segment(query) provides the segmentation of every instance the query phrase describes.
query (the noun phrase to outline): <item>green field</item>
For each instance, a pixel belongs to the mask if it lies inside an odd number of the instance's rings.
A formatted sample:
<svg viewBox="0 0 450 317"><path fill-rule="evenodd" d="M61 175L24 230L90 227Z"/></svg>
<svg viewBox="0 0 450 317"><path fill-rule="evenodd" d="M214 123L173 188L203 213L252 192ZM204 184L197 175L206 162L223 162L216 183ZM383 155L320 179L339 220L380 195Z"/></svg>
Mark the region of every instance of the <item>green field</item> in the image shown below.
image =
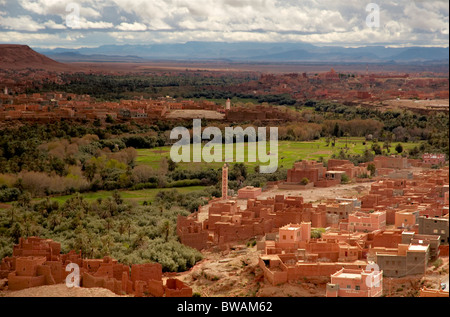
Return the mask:
<svg viewBox="0 0 450 317"><path fill-rule="evenodd" d="M321 139L316 141L307 142L285 141L280 141L278 150L279 152L279 167L291 168L294 162L301 160L318 160L322 157L325 161L331 158L332 154L338 154L347 144L349 148L348 154L363 154L364 150L371 147L372 143L370 142L363 146L364 138L342 138L336 141L335 147L326 145L325 139ZM158 169L163 158L169 158L171 147L167 146L164 147L138 150L138 154L137 163L151 166L153 168ZM207 167L210 168L219 168L224 164L219 162L207 163L192 163L181 162L178 166L182 169L199 169ZM251 172L256 165L257 167L261 163L247 162L247 155L248 143L244 144L245 152L245 163ZM401 143L405 151L420 145L419 143ZM396 153L395 148L398 143L391 143L391 154ZM225 158L225 145L222 145L222 157ZM192 145L191 146L191 160L193 156ZM269 152L269 144L267 144L267 152ZM269 163L263 163L260 165L266 165ZM199 153L194 153L198 157Z"/></svg>
<svg viewBox="0 0 450 317"><path fill-rule="evenodd" d="M154 200L159 191L163 191L172 190L170 189L152 188L154 189L150 189L138 190L134 191L128 190L120 191L121 197L125 200L129 202L135 202L141 204L145 201L150 202ZM81 194L84 199L89 202L92 202L100 198L104 199L113 195L113 191L100 191L96 192L93 192ZM174 188L180 193L184 194L196 191L201 191L207 187L201 186L193 186L191 187L186 187ZM53 201L57 201L62 204L74 195L64 195L66 196L49 197ZM43 199L34 199L35 202L41 201Z"/></svg>

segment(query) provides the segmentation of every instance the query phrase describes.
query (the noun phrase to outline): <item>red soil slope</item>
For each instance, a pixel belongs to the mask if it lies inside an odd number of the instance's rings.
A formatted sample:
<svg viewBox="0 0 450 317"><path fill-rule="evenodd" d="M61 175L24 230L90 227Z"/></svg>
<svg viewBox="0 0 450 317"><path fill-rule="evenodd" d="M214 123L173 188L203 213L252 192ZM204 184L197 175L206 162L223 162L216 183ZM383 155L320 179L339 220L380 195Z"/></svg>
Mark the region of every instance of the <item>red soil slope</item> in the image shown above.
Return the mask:
<svg viewBox="0 0 450 317"><path fill-rule="evenodd" d="M73 68L71 66L61 63L55 61L43 55L36 52L26 45L4 44L0 44L0 68L7 69L23 69L27 68L36 69L43 69L51 71L63 71L70 70Z"/></svg>

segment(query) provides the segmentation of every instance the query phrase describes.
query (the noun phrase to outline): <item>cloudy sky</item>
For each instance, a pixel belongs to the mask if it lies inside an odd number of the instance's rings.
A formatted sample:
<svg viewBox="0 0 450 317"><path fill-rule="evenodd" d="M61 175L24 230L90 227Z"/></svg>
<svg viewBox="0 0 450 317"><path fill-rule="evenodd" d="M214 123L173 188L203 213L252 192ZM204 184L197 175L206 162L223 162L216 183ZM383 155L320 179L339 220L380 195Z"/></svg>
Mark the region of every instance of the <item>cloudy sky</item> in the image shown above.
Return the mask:
<svg viewBox="0 0 450 317"><path fill-rule="evenodd" d="M445 0L401 0L395 1L363 0L346 0L342 1L330 0L0 0L0 43L16 43L45 48L64 47L95 47L100 45L119 44L182 43L189 41L221 41L230 42L249 41L272 42L306 42L318 45L362 46L367 45L407 46L449 46L449 3ZM376 11L368 11L367 6L371 1L379 7L379 26Z"/></svg>

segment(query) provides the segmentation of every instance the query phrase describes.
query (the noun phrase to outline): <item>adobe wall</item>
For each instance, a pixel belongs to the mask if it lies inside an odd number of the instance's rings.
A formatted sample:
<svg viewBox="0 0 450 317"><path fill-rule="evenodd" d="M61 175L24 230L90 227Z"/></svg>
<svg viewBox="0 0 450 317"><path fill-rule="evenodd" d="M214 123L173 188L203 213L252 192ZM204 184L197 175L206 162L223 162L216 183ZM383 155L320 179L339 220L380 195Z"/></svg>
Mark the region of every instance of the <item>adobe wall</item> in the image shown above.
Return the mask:
<svg viewBox="0 0 450 317"><path fill-rule="evenodd" d="M182 233L180 236L180 242L185 245L198 250L200 251L207 248L209 235L208 232L202 232L198 233Z"/></svg>
<svg viewBox="0 0 450 317"><path fill-rule="evenodd" d="M62 283L70 272L65 272L65 267L70 263L77 263L80 267L80 285L87 288L98 287L108 289L117 294L135 294L135 296L181 296L185 297L192 296L192 288L174 279L166 290L163 284L162 277L162 266L157 263L152 263L132 265L130 275L130 267L119 263L110 257L105 257L101 259L81 259L81 253L72 251L67 254L52 254L60 249L59 244L52 241L34 237L26 239L21 239L19 244L14 246L17 254L21 256L5 257L0 264L0 274L8 278L8 290L19 290L32 287ZM24 256L23 254L36 254L39 256Z"/></svg>
<svg viewBox="0 0 450 317"><path fill-rule="evenodd" d="M439 252L440 256L446 257L449 256L449 245L440 245L439 248Z"/></svg>
<svg viewBox="0 0 450 317"><path fill-rule="evenodd" d="M288 272L286 271L282 271L281 269L277 270L271 270L271 269L267 267L262 258L260 258L259 261L259 265L264 274L264 278L270 283L275 286L281 284L286 283L288 280Z"/></svg>
<svg viewBox="0 0 450 317"><path fill-rule="evenodd" d="M356 263L323 263L319 262L317 263L302 263L298 264L294 267L288 267L288 280L299 280L305 277L315 277L330 276L343 268L350 269L357 269L364 268L364 265Z"/></svg>
<svg viewBox="0 0 450 317"><path fill-rule="evenodd" d="M420 293L419 297L449 297L449 292L444 291L442 290L428 289L425 287L420 290Z"/></svg>
<svg viewBox="0 0 450 317"><path fill-rule="evenodd" d="M181 281L177 279L167 279L166 283L165 290L166 297L192 297L192 288L188 287Z"/></svg>
<svg viewBox="0 0 450 317"><path fill-rule="evenodd" d="M162 278L162 265L158 263L148 263L146 264L133 264L131 267L131 280L134 284L137 280L144 280L142 281L153 280L161 280Z"/></svg>

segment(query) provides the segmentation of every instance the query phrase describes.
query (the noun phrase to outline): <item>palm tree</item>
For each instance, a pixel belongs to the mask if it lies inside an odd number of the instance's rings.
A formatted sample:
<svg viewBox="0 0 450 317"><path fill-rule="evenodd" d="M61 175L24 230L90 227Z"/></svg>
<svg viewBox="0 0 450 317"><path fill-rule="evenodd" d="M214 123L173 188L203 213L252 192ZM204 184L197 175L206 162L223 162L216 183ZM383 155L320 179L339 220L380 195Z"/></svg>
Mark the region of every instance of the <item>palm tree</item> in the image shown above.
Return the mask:
<svg viewBox="0 0 450 317"><path fill-rule="evenodd" d="M110 217L106 218L105 220L107 228L107 229L108 235L111 228L113 225L113 219Z"/></svg>
<svg viewBox="0 0 450 317"><path fill-rule="evenodd" d="M17 208L17 204L14 203L12 206L12 208L10 208L11 220L11 225L13 224L15 219L14 218Z"/></svg>
<svg viewBox="0 0 450 317"><path fill-rule="evenodd" d="M122 236L125 232L127 227L126 222L122 221L119 222L118 230L121 237L122 237Z"/></svg>
<svg viewBox="0 0 450 317"><path fill-rule="evenodd" d="M165 220L163 223L162 228L162 230L165 235L165 241L168 242L168 240L170 229L170 224L169 220Z"/></svg>
<svg viewBox="0 0 450 317"><path fill-rule="evenodd" d="M132 223L130 219L126 219L125 224L126 227L128 231L128 240L130 240L131 233L132 227Z"/></svg>

